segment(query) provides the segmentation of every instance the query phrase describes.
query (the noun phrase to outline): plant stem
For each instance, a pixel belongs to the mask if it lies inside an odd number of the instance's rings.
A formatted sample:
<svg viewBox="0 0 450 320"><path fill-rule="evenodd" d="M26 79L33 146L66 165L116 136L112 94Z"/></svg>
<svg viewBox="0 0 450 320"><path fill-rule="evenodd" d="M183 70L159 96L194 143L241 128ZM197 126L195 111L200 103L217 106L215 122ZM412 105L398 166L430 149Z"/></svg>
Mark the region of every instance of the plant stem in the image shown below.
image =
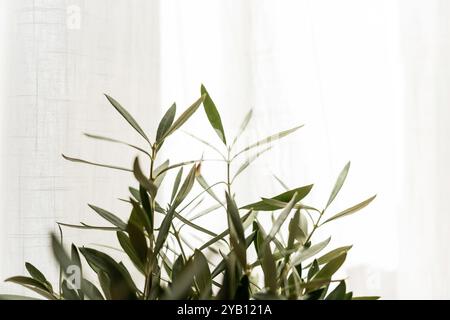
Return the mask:
<svg viewBox="0 0 450 320"><path fill-rule="evenodd" d="M318 219L314 225L312 230L311 232L305 241L305 244L309 242L311 240L312 236L316 230L317 230L320 225L319 224L321 219L325 212L325 210L322 210L318 218Z"/></svg>
<svg viewBox="0 0 450 320"><path fill-rule="evenodd" d="M232 160L230 158L231 150L232 149L228 148L227 161L226 159L227 171L227 188L229 196L232 197L231 192L231 181L230 172L231 162Z"/></svg>
<svg viewBox="0 0 450 320"><path fill-rule="evenodd" d="M147 260L145 268L144 267L145 274L144 297L143 295L144 300L148 300L150 294L152 279L152 275L153 265L156 259L153 255L153 248L154 245L153 240L153 236L149 234L150 242L150 246L147 253ZM152 150L150 160L150 172L149 177L152 182L154 181L153 175L154 167L155 162L157 153L157 148L156 144L151 145ZM152 196L151 201L151 208L155 208L156 204L156 200ZM152 255L150 259L149 258L150 255ZM153 226L153 220L152 223Z"/></svg>

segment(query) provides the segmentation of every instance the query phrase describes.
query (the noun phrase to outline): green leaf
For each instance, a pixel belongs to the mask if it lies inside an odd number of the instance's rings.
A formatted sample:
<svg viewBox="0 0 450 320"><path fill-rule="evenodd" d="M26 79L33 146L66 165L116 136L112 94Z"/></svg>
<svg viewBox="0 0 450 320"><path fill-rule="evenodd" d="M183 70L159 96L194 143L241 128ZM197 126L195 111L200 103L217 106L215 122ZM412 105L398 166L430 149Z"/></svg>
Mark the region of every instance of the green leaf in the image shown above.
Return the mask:
<svg viewBox="0 0 450 320"><path fill-rule="evenodd" d="M127 229L126 230L129 236L132 245L139 258L144 265L148 249L145 234L144 227L151 235L153 231L149 225L148 218L137 203L135 203L127 225Z"/></svg>
<svg viewBox="0 0 450 320"><path fill-rule="evenodd" d="M135 188L129 187L130 194L133 196L136 201L141 202L140 192L141 191Z"/></svg>
<svg viewBox="0 0 450 320"><path fill-rule="evenodd" d="M34 279L38 281L42 284L51 292L53 291L51 284L50 284L42 273L41 271L40 271L35 267L31 264L27 262L26 264L25 262L25 266L28 272L31 276Z"/></svg>
<svg viewBox="0 0 450 320"><path fill-rule="evenodd" d="M88 204L88 206L104 219L108 221L115 226L122 230L126 230L126 223L124 222L119 218L115 215L108 211L93 205Z"/></svg>
<svg viewBox="0 0 450 320"><path fill-rule="evenodd" d="M184 124L197 110L200 106L204 100L205 96L204 95L201 97L196 101L182 114L180 116L172 125L168 131L162 136L161 140L163 140L173 133L177 130L184 125Z"/></svg>
<svg viewBox="0 0 450 320"><path fill-rule="evenodd" d="M177 193L178 192L181 181L181 180L183 173L183 168L182 166L179 170L175 179L172 191L171 199L170 202L173 203L173 199L174 200Z"/></svg>
<svg viewBox="0 0 450 320"><path fill-rule="evenodd" d="M71 259L74 265L76 265L79 269L81 273L82 271L82 265L79 253L77 248L73 243L71 246Z"/></svg>
<svg viewBox="0 0 450 320"><path fill-rule="evenodd" d="M345 281L341 281L337 287L331 292L330 292L326 298L326 300L343 300L345 299L346 291L346 286Z"/></svg>
<svg viewBox="0 0 450 320"><path fill-rule="evenodd" d="M332 260L343 254L348 252L352 247L353 246L343 246L345 247L340 247L333 250L322 256L318 259L317 260L320 265L327 263Z"/></svg>
<svg viewBox="0 0 450 320"><path fill-rule="evenodd" d="M217 264L215 268L211 274L212 278L214 278L218 275L223 271L225 270L227 261L236 257L236 253L235 250L231 250L227 256L223 258L221 262ZM253 232L246 238L245 243L245 247L248 248L251 244L255 242L257 237L257 232Z"/></svg>
<svg viewBox="0 0 450 320"><path fill-rule="evenodd" d="M145 229L150 236L153 232L153 226L152 217L147 214L137 202L131 201L132 203L133 209L131 213L130 218L127 225L127 230L125 231L129 232L130 236L131 236L130 232L130 228L134 226L138 228L139 229ZM144 231L140 230L139 232L142 233L142 237L144 235ZM136 230L131 230L131 232L137 232Z"/></svg>
<svg viewBox="0 0 450 320"><path fill-rule="evenodd" d="M159 175L155 176L158 178L160 175L164 174L168 171L176 168L188 165L193 164L200 162L202 162L202 159L198 159L200 160L192 160L184 162L179 163L172 165L169 166L157 174Z"/></svg>
<svg viewBox="0 0 450 320"><path fill-rule="evenodd" d="M283 189L288 190L289 190L289 188L286 183L279 178L279 177L274 174L273 176L277 181L283 188Z"/></svg>
<svg viewBox="0 0 450 320"><path fill-rule="evenodd" d="M339 213L328 219L324 222L323 221L322 225L334 220L347 216L356 212L362 209L371 203L376 197L376 195L358 204Z"/></svg>
<svg viewBox="0 0 450 320"><path fill-rule="evenodd" d="M159 166L154 170L154 176L156 177L154 181L155 186L158 188L159 188L167 172L167 170L166 170L169 166L170 162L171 161L167 160Z"/></svg>
<svg viewBox="0 0 450 320"><path fill-rule="evenodd" d="M177 300L186 299L194 282L194 278L197 273L201 270L201 265L194 260L190 259L184 266L182 270L178 273L176 277L177 280L173 282L171 286L167 292L163 297L163 299L173 300Z"/></svg>
<svg viewBox="0 0 450 320"><path fill-rule="evenodd" d="M252 295L255 300L286 300L284 297L276 294L263 292L258 292Z"/></svg>
<svg viewBox="0 0 450 320"><path fill-rule="evenodd" d="M27 286L31 286L39 288L48 292L48 288L40 281L33 278L22 276L14 276L16 277L11 277L5 280L5 282L12 282L20 285Z"/></svg>
<svg viewBox="0 0 450 320"><path fill-rule="evenodd" d="M143 262L141 258L137 253L132 244L129 237L124 233L124 232L121 231L117 232L117 237L120 244L122 248L136 267L141 273L144 273L144 267Z"/></svg>
<svg viewBox="0 0 450 320"><path fill-rule="evenodd" d="M348 174L348 172L350 168L350 163L349 161L341 172L330 195L329 199L327 203L326 208L330 207L329 206L333 201L334 200L341 189L345 181Z"/></svg>
<svg viewBox="0 0 450 320"><path fill-rule="evenodd" d="M236 294L235 295L234 300L241 301L246 301L250 299L250 284L249 279L247 275L243 275L238 286L236 290Z"/></svg>
<svg viewBox="0 0 450 320"><path fill-rule="evenodd" d="M291 220L289 224L289 232L287 249L292 249L294 245L295 240L297 240L303 245L307 237L307 235L302 229L300 226L300 218L301 214L300 210L296 210L294 216Z"/></svg>
<svg viewBox="0 0 450 320"><path fill-rule="evenodd" d="M81 225L66 224L66 223L57 222L58 225L70 228L79 229L91 230L108 231L118 231L122 229L115 227L106 227L96 226L92 226L82 223L81 224Z"/></svg>
<svg viewBox="0 0 450 320"><path fill-rule="evenodd" d="M352 297L352 300L378 300L381 298L378 296L363 296L359 297Z"/></svg>
<svg viewBox="0 0 450 320"><path fill-rule="evenodd" d="M121 106L119 102L118 102L113 98L106 94L105 95L108 100L112 105L122 116L147 142L151 143L150 142L150 140L133 117L129 114L127 110Z"/></svg>
<svg viewBox="0 0 450 320"><path fill-rule="evenodd" d="M215 237L217 236L217 234L196 224L189 220L193 220L191 219L187 219L182 216L175 211L174 214L174 216L185 224L193 228L210 236Z"/></svg>
<svg viewBox="0 0 450 320"><path fill-rule="evenodd" d="M279 231L281 227L287 218L292 209L296 202L295 202L297 197L297 193L295 193L292 198L280 214L273 224L269 234L264 241L269 244L275 236Z"/></svg>
<svg viewBox="0 0 450 320"><path fill-rule="evenodd" d="M175 209L172 205L163 220L160 226L154 250L154 254L155 256L158 254L166 240L173 220Z"/></svg>
<svg viewBox="0 0 450 320"><path fill-rule="evenodd" d="M131 198L130 200L134 209L136 206L136 208L139 212L144 225L149 235L152 235L153 231L154 223L154 214L155 209L154 209L152 204L151 203L147 192L145 188L141 186L140 185L139 191L139 195L140 201L139 201L142 205L143 210L141 210L141 208L138 203L134 201ZM155 206L157 206L157 204L155 201Z"/></svg>
<svg viewBox="0 0 450 320"><path fill-rule="evenodd" d="M177 282L177 277L179 276L185 265L183 256L181 255L179 255L177 259L175 261L172 268L172 272L171 277L172 283Z"/></svg>
<svg viewBox="0 0 450 320"><path fill-rule="evenodd" d="M102 279L101 281L106 288L113 300L132 300L136 299L136 287L129 274L123 265L116 262L116 261L106 254L96 250L88 248L80 248L81 252L91 267L99 276L99 280ZM105 274L107 278L104 278Z"/></svg>
<svg viewBox="0 0 450 320"><path fill-rule="evenodd" d="M303 125L302 125L291 129L280 132L265 138L249 146L248 146L239 152L234 156L234 158L245 152L254 148L257 147L273 142L287 136L292 133L303 127Z"/></svg>
<svg viewBox="0 0 450 320"><path fill-rule="evenodd" d="M99 291L97 287L88 280L84 279L82 279L81 284L81 288L85 296L87 297L91 300L104 300L104 298L100 291Z"/></svg>
<svg viewBox="0 0 450 320"><path fill-rule="evenodd" d="M245 240L244 229L238 209L234 201L226 191L227 212L228 214L228 221L230 232L230 241L234 241L234 248L242 266L245 267L246 263L245 246Z"/></svg>
<svg viewBox="0 0 450 320"><path fill-rule="evenodd" d="M0 295L0 300L40 300L40 299L29 297L18 295Z"/></svg>
<svg viewBox="0 0 450 320"><path fill-rule="evenodd" d="M276 293L278 286L276 276L277 274L275 261L270 248L270 243L266 243L268 244L264 245L263 252L261 259L261 265L264 272L265 286L269 290L267 292Z"/></svg>
<svg viewBox="0 0 450 320"><path fill-rule="evenodd" d="M105 141L109 142L116 143L128 146L137 150L145 154L150 157L150 155L147 151L142 148L139 147L120 140L115 139L103 136L86 133L84 135L89 138L98 140Z"/></svg>
<svg viewBox="0 0 450 320"><path fill-rule="evenodd" d="M48 289L45 285L38 281L34 279L29 277L19 276L9 278L4 281L6 282L10 282L18 284L24 287L37 293L46 298L51 300L55 300L56 298L52 292L48 290Z"/></svg>
<svg viewBox="0 0 450 320"><path fill-rule="evenodd" d="M52 234L51 237L52 250L56 259L59 263L63 271L66 272L67 268L72 265L72 260L68 255L61 244L56 235Z"/></svg>
<svg viewBox="0 0 450 320"><path fill-rule="evenodd" d="M196 179L197 181L204 190L216 201L222 206L224 206L224 205L217 195L214 192L210 186L201 174L200 174L196 176Z"/></svg>
<svg viewBox="0 0 450 320"><path fill-rule="evenodd" d="M195 280L200 292L200 299L208 299L212 293L212 281L211 274L209 269L208 262L206 258L201 251L195 249L194 254L194 259L198 265L198 269L195 276Z"/></svg>
<svg viewBox="0 0 450 320"><path fill-rule="evenodd" d="M64 279L61 286L62 292L62 297L66 300L80 300L80 298L75 290L71 288L69 288L68 282L65 280Z"/></svg>
<svg viewBox="0 0 450 320"><path fill-rule="evenodd" d="M226 139L221 119L220 115L214 103L209 94L204 86L205 85L201 85L201 94L206 97L205 98L203 102L204 109L210 123L223 143L227 145Z"/></svg>
<svg viewBox="0 0 450 320"><path fill-rule="evenodd" d="M288 191L271 198L271 200L275 200L287 203L291 200L295 193L297 195L295 199L295 204L307 196L312 189L313 185L308 185L294 189ZM240 209L252 209L256 211L272 211L280 209L279 207L272 204L269 204L264 201L260 201L252 204L246 205Z"/></svg>
<svg viewBox="0 0 450 320"><path fill-rule="evenodd" d="M172 125L176 114L176 104L174 103L167 111L160 122L160 123L158 127L156 139L156 143L157 143L159 147L161 145L163 141L162 139L168 131Z"/></svg>
<svg viewBox="0 0 450 320"><path fill-rule="evenodd" d="M92 162L81 159L74 158L66 156L63 154L62 153L62 157L66 160L73 162L81 163L90 165L102 167L112 169L129 172L132 172L132 170L125 168L117 166L103 164L97 163Z"/></svg>
<svg viewBox="0 0 450 320"><path fill-rule="evenodd" d="M224 237L228 235L230 231L228 227L227 229L215 237L211 239L204 244L198 249L201 250L201 251L211 246L218 241L222 240ZM249 225L251 225L252 224L255 216L255 212L249 212L241 218L242 223L245 230Z"/></svg>
<svg viewBox="0 0 450 320"><path fill-rule="evenodd" d="M301 287L306 290L306 293L310 293L310 292L318 290L320 288L326 287L330 284L331 280L329 279L319 279L317 280L308 280L308 282L301 284Z"/></svg>
<svg viewBox="0 0 450 320"><path fill-rule="evenodd" d="M314 277L314 279L331 279L331 278L337 270L341 267L344 262L346 258L346 253L345 253L327 263Z"/></svg>
<svg viewBox="0 0 450 320"><path fill-rule="evenodd" d="M139 160L136 156L133 167L133 172L136 179L137 179L141 186L145 188L153 199L156 197L157 190L157 186L144 175L142 171L139 162Z"/></svg>
<svg viewBox="0 0 450 320"><path fill-rule="evenodd" d="M325 248L329 243L331 239L331 237L329 237L329 238L323 241L301 251L297 254L292 257L292 265L296 266L315 255Z"/></svg>
<svg viewBox="0 0 450 320"><path fill-rule="evenodd" d="M196 166L194 165L187 176L176 196L174 201L173 204L174 209L176 209L183 201L187 196L191 190L193 186L195 181L196 171Z"/></svg>
<svg viewBox="0 0 450 320"><path fill-rule="evenodd" d="M313 291L310 292L306 295L305 295L303 299L306 300L320 300L322 296L326 290L326 288L320 288L320 289Z"/></svg>
<svg viewBox="0 0 450 320"><path fill-rule="evenodd" d="M233 147L234 146L241 135L245 130L247 127L251 119L253 114L253 110L249 110L249 111L244 118L243 121L240 126L239 130L234 139L231 147Z"/></svg>
<svg viewBox="0 0 450 320"><path fill-rule="evenodd" d="M253 226L256 232L256 236L254 241L257 254L263 271L264 277L265 288L267 288L269 293L275 293L278 287L277 278L277 273L275 259L272 253L270 246L270 241L267 241L268 236L266 234L262 226L256 221Z"/></svg>
<svg viewBox="0 0 450 320"><path fill-rule="evenodd" d="M230 300L236 295L236 291L239 284L239 279L237 276L237 265L235 255L231 255L225 259L224 264L224 268L225 272L222 280L222 284L217 296L218 299L223 300Z"/></svg>

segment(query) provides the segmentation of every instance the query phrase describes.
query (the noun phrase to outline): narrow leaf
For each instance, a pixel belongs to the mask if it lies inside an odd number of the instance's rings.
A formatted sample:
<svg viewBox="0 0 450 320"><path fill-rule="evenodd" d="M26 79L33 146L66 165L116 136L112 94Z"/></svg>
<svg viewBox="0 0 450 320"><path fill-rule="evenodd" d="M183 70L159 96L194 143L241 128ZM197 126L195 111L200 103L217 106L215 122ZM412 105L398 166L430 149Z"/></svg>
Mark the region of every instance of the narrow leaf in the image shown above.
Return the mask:
<svg viewBox="0 0 450 320"><path fill-rule="evenodd" d="M314 279L331 279L335 272L337 272L342 265L345 261L346 259L346 252L327 263L314 277Z"/></svg>
<svg viewBox="0 0 450 320"><path fill-rule="evenodd" d="M343 247L337 248L329 252L322 256L318 259L317 260L320 265L327 263L332 260L343 254L348 252L352 247L353 246L345 246Z"/></svg>
<svg viewBox="0 0 450 320"><path fill-rule="evenodd" d="M124 222L119 218L115 215L108 211L90 204L88 206L104 219L108 221L115 226L122 230L126 230L126 223Z"/></svg>
<svg viewBox="0 0 450 320"><path fill-rule="evenodd" d="M150 142L150 140L133 117L131 116L127 110L121 106L119 102L118 102L113 98L106 94L105 95L108 100L112 105L122 116L147 142L151 143Z"/></svg>
<svg viewBox="0 0 450 320"><path fill-rule="evenodd" d="M204 100L205 96L204 95L201 97L196 101L182 114L180 116L172 125L168 131L162 136L161 140L163 140L180 128L197 110L200 106Z"/></svg>
<svg viewBox="0 0 450 320"><path fill-rule="evenodd" d="M328 201L326 207L327 208L333 201L334 200L341 189L345 181L349 171L351 162L348 162L339 175L339 176L331 193Z"/></svg>
<svg viewBox="0 0 450 320"><path fill-rule="evenodd" d="M346 291L346 286L345 281L341 281L337 287L332 291L330 292L326 298L326 300L343 300L345 299Z"/></svg>
<svg viewBox="0 0 450 320"><path fill-rule="evenodd" d="M197 181L204 190L216 201L221 205L224 206L223 202L219 199L219 198L214 192L210 186L201 174L199 175L197 175L196 178Z"/></svg>
<svg viewBox="0 0 450 320"><path fill-rule="evenodd" d="M315 255L324 249L329 243L331 239L331 237L329 237L329 238L308 248L301 251L297 254L292 257L292 265L296 266L298 265L309 258Z"/></svg>
<svg viewBox="0 0 450 320"><path fill-rule="evenodd" d="M185 180L180 188L174 201L173 204L174 209L176 209L183 201L187 196L191 190L193 186L195 181L196 171L196 166L194 165L191 169Z"/></svg>
<svg viewBox="0 0 450 320"><path fill-rule="evenodd" d="M141 186L143 186L150 194L153 199L155 198L157 191L157 186L144 175L140 166L138 158L136 156L133 167L133 172L136 179L137 179Z"/></svg>
<svg viewBox="0 0 450 320"><path fill-rule="evenodd" d="M266 237L265 242L270 243L275 236L279 231L281 227L287 218L292 209L295 204L296 199L297 197L297 193L295 193L290 201L282 211L278 217L273 224L268 236Z"/></svg>
<svg viewBox="0 0 450 320"><path fill-rule="evenodd" d="M135 149L145 154L150 157L150 154L145 150L144 149L126 142L119 140L103 136L86 133L84 135L89 138L99 140L125 145Z"/></svg>
<svg viewBox="0 0 450 320"><path fill-rule="evenodd" d="M203 102L204 109L210 123L223 143L226 145L227 144L225 135L220 115L214 103L209 94L204 86L205 85L201 85L201 94L206 97L205 98Z"/></svg>
<svg viewBox="0 0 450 320"><path fill-rule="evenodd" d="M158 127L156 139L156 142L159 146L162 142L162 139L165 135L172 125L176 114L176 104L174 103L167 111L160 122L159 126Z"/></svg>
<svg viewBox="0 0 450 320"><path fill-rule="evenodd" d="M125 252L136 267L140 272L144 273L144 268L142 259L139 257L131 242L129 238L124 232L120 231L121 232L117 232L117 237L120 245Z"/></svg>
<svg viewBox="0 0 450 320"><path fill-rule="evenodd" d="M328 219L324 222L321 224L324 224L337 219L340 218L347 216L356 212L362 209L371 203L376 197L376 195L358 204L339 213Z"/></svg>
<svg viewBox="0 0 450 320"><path fill-rule="evenodd" d="M313 185L309 185L293 189L278 195L270 199L287 203L291 200L295 193L296 195L295 201L296 203L306 197L312 189ZM241 209L252 209L256 211L272 211L280 209L277 205L269 204L264 201L254 203L245 206Z"/></svg>
<svg viewBox="0 0 450 320"><path fill-rule="evenodd" d="M181 167L175 179L172 191L171 199L171 203L173 203L173 201L179 189L179 187L181 180L183 172L183 167Z"/></svg>
<svg viewBox="0 0 450 320"><path fill-rule="evenodd" d="M102 167L112 169L129 172L132 172L132 170L125 168L117 166L103 164L97 163L92 162L81 159L73 158L66 156L63 154L62 153L62 157L66 160L73 162L81 163L90 165Z"/></svg>
<svg viewBox="0 0 450 320"><path fill-rule="evenodd" d="M195 250L194 255L194 260L196 260L196 264L198 264L198 268L197 272L195 276L195 280L200 292L200 298L205 299L209 298L212 293L212 280L207 259L200 250Z"/></svg>

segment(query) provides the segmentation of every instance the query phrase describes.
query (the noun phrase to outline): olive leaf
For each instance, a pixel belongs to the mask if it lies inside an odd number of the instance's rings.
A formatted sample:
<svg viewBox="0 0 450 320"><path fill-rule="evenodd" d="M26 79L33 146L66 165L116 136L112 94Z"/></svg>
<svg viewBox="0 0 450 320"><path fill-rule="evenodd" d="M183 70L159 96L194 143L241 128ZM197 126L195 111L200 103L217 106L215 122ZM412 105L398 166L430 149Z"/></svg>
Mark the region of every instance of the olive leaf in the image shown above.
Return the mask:
<svg viewBox="0 0 450 320"><path fill-rule="evenodd" d="M312 189L313 185L305 186L290 190L269 199L276 200L282 202L288 203L296 193L297 194L294 202L298 202L307 196ZM265 200L247 205L240 209L252 209L256 211L273 211L281 208L272 204L268 204Z"/></svg>
<svg viewBox="0 0 450 320"><path fill-rule="evenodd" d="M71 161L69 162L74 162L86 164L94 166L97 166L112 169L129 172L132 172L132 170L122 167L111 165L104 164L88 161L81 159L69 157L63 154L62 153L62 157L66 160Z"/></svg>
<svg viewBox="0 0 450 320"><path fill-rule="evenodd" d="M370 204L376 197L376 195L360 203L341 212L333 216L322 223L322 225L337 219L340 218L347 216L356 212L364 208Z"/></svg>
<svg viewBox="0 0 450 320"><path fill-rule="evenodd" d="M326 208L330 207L329 206L333 201L334 200L341 189L345 181L349 171L351 163L349 162L348 162L341 172L330 195L329 199L327 203Z"/></svg>
<svg viewBox="0 0 450 320"><path fill-rule="evenodd" d="M222 123L221 118L216 106L213 101L208 92L204 86L205 85L201 85L201 94L206 97L205 98L203 102L204 109L208 119L211 125L214 129L222 142L226 145L227 145L225 134Z"/></svg>
<svg viewBox="0 0 450 320"><path fill-rule="evenodd" d="M175 118L176 112L176 104L174 103L167 111L160 122L159 126L158 126L156 138L156 142L160 148L163 141L162 139L166 134L172 125Z"/></svg>
<svg viewBox="0 0 450 320"><path fill-rule="evenodd" d="M160 140L164 140L165 139L170 135L183 126L186 122L197 110L205 99L205 95L201 95L203 96L201 97L196 101L178 117L167 131L162 136Z"/></svg>

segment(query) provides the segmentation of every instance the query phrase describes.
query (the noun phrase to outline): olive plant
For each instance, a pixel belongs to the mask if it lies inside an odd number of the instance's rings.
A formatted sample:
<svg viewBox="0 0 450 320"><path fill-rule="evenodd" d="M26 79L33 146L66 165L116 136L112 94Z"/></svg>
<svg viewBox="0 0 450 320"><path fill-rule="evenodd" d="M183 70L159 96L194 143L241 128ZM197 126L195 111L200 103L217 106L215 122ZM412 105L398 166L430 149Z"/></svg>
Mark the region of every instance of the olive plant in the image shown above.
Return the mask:
<svg viewBox="0 0 450 320"><path fill-rule="evenodd" d="M136 146L123 141L87 133L88 138L126 145L140 152L149 163L150 171L144 172L136 156L132 169L93 162L62 155L66 160L130 172L136 180L137 188L129 187L129 197L121 199L129 204L130 212L126 221L105 209L89 204L90 209L108 222L109 226L95 226L83 223L78 225L58 223L60 234L51 234L53 252L60 269L58 285L51 284L40 270L28 262L25 266L30 276L16 276L5 280L24 286L46 299L56 300L163 299L221 299L228 300L273 299L330 300L375 299L379 297L355 297L347 290L345 280L334 276L345 261L351 246L346 246L323 252L328 246L331 238L316 241L316 231L323 226L353 213L367 206L375 196L335 214L328 214L330 206L341 190L350 168L350 162L343 168L323 209L318 209L304 202L314 186L310 185L289 189L277 178L287 190L279 194L250 204L237 205L233 187L236 177L246 170L256 159L271 148L271 144L297 131L301 126L286 130L255 142L241 149L237 149L237 142L245 131L252 117L252 110L246 114L236 136L231 139L226 135L218 109L203 84L200 98L177 117L177 107L174 103L162 117L153 141L131 114L115 99L105 95L111 105L146 142L146 147ZM174 164L160 161L160 152L171 135L182 127L202 105L208 120L220 140L218 146L196 136L190 135L217 153L224 166L225 181L209 184L202 174L202 166L208 166L208 159L192 160ZM64 245L62 241L62 231L65 227L104 232L115 232L119 246L129 261L125 264L107 253L88 246ZM216 211L222 212L228 226L219 234L197 223L197 219ZM162 182L167 179L166 173L177 170L169 196L160 191ZM185 225L204 239L202 246L194 247L187 239ZM203 195L209 197L214 204L203 210L197 209ZM271 225L263 224L260 217L269 214L273 217ZM24 296L1 295L1 299L32 299ZM141 273L143 280L140 284L132 274ZM201 193L193 195L195 183L199 185ZM223 187L221 193L216 192L219 187ZM236 167L237 161L243 161Z"/></svg>

